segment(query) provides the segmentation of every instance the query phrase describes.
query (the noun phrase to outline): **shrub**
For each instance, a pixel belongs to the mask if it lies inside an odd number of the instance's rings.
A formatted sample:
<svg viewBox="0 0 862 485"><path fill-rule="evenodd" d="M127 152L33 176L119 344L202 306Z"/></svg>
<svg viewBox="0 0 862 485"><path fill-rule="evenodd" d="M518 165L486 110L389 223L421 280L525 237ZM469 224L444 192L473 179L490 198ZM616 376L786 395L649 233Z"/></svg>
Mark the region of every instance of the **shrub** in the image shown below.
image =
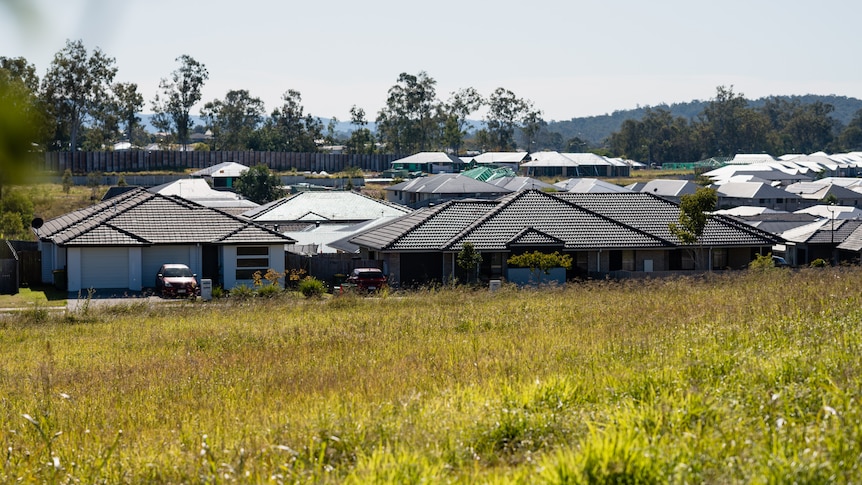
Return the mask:
<svg viewBox="0 0 862 485"><path fill-rule="evenodd" d="M524 268L528 268L534 271L538 269L548 274L550 269L556 267L562 267L566 269L570 269L572 264L572 256L565 254L561 254L557 251L551 254L534 251L535 252L511 256L507 261L510 266Z"/></svg>
<svg viewBox="0 0 862 485"><path fill-rule="evenodd" d="M306 298L308 298L320 296L326 292L326 287L323 282L313 277L309 276L299 282L298 289Z"/></svg>
<svg viewBox="0 0 862 485"><path fill-rule="evenodd" d="M810 267L825 267L829 265L828 262L821 258L817 258L810 263Z"/></svg>
<svg viewBox="0 0 862 485"><path fill-rule="evenodd" d="M265 285L260 287L256 290L257 296L265 298L272 298L276 297L282 293L282 288L276 284L272 284L270 285Z"/></svg>
<svg viewBox="0 0 862 485"><path fill-rule="evenodd" d="M230 297L235 299L244 300L252 298L256 295L252 288L245 284L241 284L236 286L230 290Z"/></svg>
<svg viewBox="0 0 862 485"><path fill-rule="evenodd" d="M771 253L767 253L766 255L756 254L754 260L749 263L749 269L758 270L763 270L774 267L774 264Z"/></svg>
<svg viewBox="0 0 862 485"><path fill-rule="evenodd" d="M212 289L212 297L216 299L225 298L223 297L227 296L227 292L220 286L214 286Z"/></svg>

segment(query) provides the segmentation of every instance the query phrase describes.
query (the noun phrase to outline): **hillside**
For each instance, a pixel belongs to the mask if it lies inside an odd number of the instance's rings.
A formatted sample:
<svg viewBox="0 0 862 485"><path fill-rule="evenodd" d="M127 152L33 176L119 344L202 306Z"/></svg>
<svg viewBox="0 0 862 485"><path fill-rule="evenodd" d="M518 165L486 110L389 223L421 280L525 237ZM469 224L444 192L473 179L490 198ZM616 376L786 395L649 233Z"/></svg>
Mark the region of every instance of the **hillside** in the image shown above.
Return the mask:
<svg viewBox="0 0 862 485"><path fill-rule="evenodd" d="M594 144L598 144L612 133L618 130L624 121L628 119L641 120L647 108L661 108L669 110L673 116L694 119L700 114L709 101L695 100L690 102L639 107L634 109L614 111L610 114L596 116L576 118L566 121L559 121L549 122L547 127L548 131L560 133L564 140L577 136ZM806 95L802 96L775 96L790 101L797 100L806 104L820 101L834 106L833 118L843 125L847 124L862 107L862 100L845 96L827 95ZM755 100L749 100L749 105L754 108L762 107L766 102L768 98L760 98Z"/></svg>

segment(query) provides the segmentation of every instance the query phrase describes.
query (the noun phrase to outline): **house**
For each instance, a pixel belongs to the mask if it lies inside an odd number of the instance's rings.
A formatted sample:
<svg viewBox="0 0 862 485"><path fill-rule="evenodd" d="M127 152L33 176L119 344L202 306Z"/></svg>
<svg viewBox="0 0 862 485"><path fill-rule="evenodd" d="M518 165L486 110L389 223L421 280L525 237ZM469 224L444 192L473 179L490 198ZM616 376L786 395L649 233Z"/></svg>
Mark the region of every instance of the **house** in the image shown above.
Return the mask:
<svg viewBox="0 0 862 485"><path fill-rule="evenodd" d="M807 201L816 203L822 201L831 201L838 205L850 207L860 207L860 201L862 201L862 193L856 191L842 186L826 182L816 181L811 182L801 182L789 185L785 189L786 191L797 195Z"/></svg>
<svg viewBox="0 0 862 485"><path fill-rule="evenodd" d="M527 189L492 200L455 200L420 210L351 237L350 242L360 247L363 257L380 261L392 281L407 285L465 277L457 262L457 255L468 241L483 255L480 273L483 278L505 278L508 270L507 261L511 255L537 250L545 252L559 251L572 256L574 263L566 277L642 275L694 270L737 268L746 266L758 252L768 252L780 238L726 217L711 216L696 250L684 244L670 232L669 224L677 222L680 214L678 205L650 194L628 192L602 193L549 193Z"/></svg>
<svg viewBox="0 0 862 485"><path fill-rule="evenodd" d="M335 252L339 249L329 247L329 243L352 234L351 227L374 220L397 217L413 212L408 207L380 200L352 191L302 191L245 212L242 216L257 223L284 234L297 241L287 248L288 252L306 255Z"/></svg>
<svg viewBox="0 0 862 485"><path fill-rule="evenodd" d="M234 162L223 162L204 169L199 170L191 174L192 177L201 177L206 179L211 182L212 187L218 190L232 190L240 176L250 167Z"/></svg>
<svg viewBox="0 0 862 485"><path fill-rule="evenodd" d="M680 201L682 195L687 195L694 194L700 186L687 180L657 179L641 184L633 184L627 187L630 190L649 193L678 202Z"/></svg>
<svg viewBox="0 0 862 485"><path fill-rule="evenodd" d="M395 203L414 208L426 206L455 199L474 198L495 198L512 191L507 189L460 174L440 174L431 176L416 178L390 186L386 188L386 200Z"/></svg>
<svg viewBox="0 0 862 485"><path fill-rule="evenodd" d="M521 164L529 159L527 151L519 152L487 152L471 157L461 157L468 163L474 163L478 166L482 167L501 168L507 168L517 173Z"/></svg>
<svg viewBox="0 0 862 485"><path fill-rule="evenodd" d="M578 177L625 176L629 175L630 166L622 161L611 162L608 158L591 153L560 153L552 151L541 151L530 154L530 161L521 164L522 169L530 176L560 176L567 177L571 176Z"/></svg>
<svg viewBox="0 0 862 485"><path fill-rule="evenodd" d="M786 231L780 235L786 241L785 257L791 265L806 266L818 258L836 265L841 261L858 260L859 254L860 228L862 220L854 219L833 219L820 219L810 224Z"/></svg>
<svg viewBox="0 0 862 485"><path fill-rule="evenodd" d="M390 170L395 171L420 172L429 174L448 173L456 173L462 170L464 166L464 162L459 157L442 152L420 152L391 162Z"/></svg>
<svg viewBox="0 0 862 485"><path fill-rule="evenodd" d="M260 205L232 192L215 190L211 188L207 181L201 178L191 178L178 180L146 189L151 192L163 195L175 195L202 205L206 207L214 208L237 215L250 210Z"/></svg>
<svg viewBox="0 0 862 485"><path fill-rule="evenodd" d="M714 186L718 199L718 207L724 209L736 206L759 206L782 211L792 212L814 204L806 201L796 194L791 193L763 182L729 182Z"/></svg>
<svg viewBox="0 0 862 485"><path fill-rule="evenodd" d="M595 178L572 178L553 184L557 189L564 192L591 193L620 192L629 191L627 188Z"/></svg>
<svg viewBox="0 0 862 485"><path fill-rule="evenodd" d="M58 278L57 284L66 284L69 291L74 292L90 288L138 291L155 286L155 274L162 263L185 263L202 278L211 279L214 285L229 289L239 284L252 284L255 271L266 272L269 268L282 273L285 268L284 244L294 243L292 239L253 222L176 196L163 195L138 188L93 206L75 211L45 222L36 232L42 256L42 282L49 283Z"/></svg>

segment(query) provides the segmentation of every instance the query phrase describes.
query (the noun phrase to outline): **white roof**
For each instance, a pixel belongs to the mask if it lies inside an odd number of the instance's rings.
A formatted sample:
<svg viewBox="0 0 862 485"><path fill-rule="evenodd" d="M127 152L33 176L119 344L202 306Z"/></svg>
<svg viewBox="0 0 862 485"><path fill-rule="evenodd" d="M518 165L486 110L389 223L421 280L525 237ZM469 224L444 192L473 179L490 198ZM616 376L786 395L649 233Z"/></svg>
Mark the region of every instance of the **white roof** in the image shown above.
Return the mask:
<svg viewBox="0 0 862 485"><path fill-rule="evenodd" d="M763 207L755 206L739 206L734 208L712 211L713 214L732 216L751 216L769 213L774 213L783 212Z"/></svg>
<svg viewBox="0 0 862 485"><path fill-rule="evenodd" d="M192 178L190 179L182 179L146 189L149 191L163 195L176 196L193 201L207 207L218 208L243 208L246 210L255 208L260 205L252 201L248 200L237 194L229 191L221 191L212 189L204 179L198 178Z"/></svg>
<svg viewBox="0 0 862 485"><path fill-rule="evenodd" d="M486 152L474 157L462 157L462 159L471 160L481 164L482 163L517 163L522 161L527 157L528 153L525 151L521 152Z"/></svg>
<svg viewBox="0 0 862 485"><path fill-rule="evenodd" d="M628 192L629 190L624 187L598 179L592 178L572 178L553 185L563 191L577 193L601 193Z"/></svg>
<svg viewBox="0 0 862 485"><path fill-rule="evenodd" d="M809 214L828 219L854 219L862 217L862 211L858 208L854 207L831 205L825 205L821 204L796 211L793 213L805 214Z"/></svg>
<svg viewBox="0 0 862 485"><path fill-rule="evenodd" d="M236 162L223 162L204 169L202 169L192 173L193 176L204 177L238 177L250 168Z"/></svg>
<svg viewBox="0 0 862 485"><path fill-rule="evenodd" d="M644 184L638 191L666 197L677 197L688 194L693 194L698 190L698 185L688 180L659 179L652 180Z"/></svg>
<svg viewBox="0 0 862 485"><path fill-rule="evenodd" d="M443 152L420 152L415 154L399 159L393 161L392 164L397 163L401 164L410 163L415 164L448 163L454 163L460 160L456 157Z"/></svg>
<svg viewBox="0 0 862 485"><path fill-rule="evenodd" d="M269 203L242 215L259 223L300 221L313 222L350 222L371 220L387 216L399 216L412 212L411 209L392 203L376 199L351 191L304 191Z"/></svg>
<svg viewBox="0 0 862 485"><path fill-rule="evenodd" d="M729 182L716 187L717 192L719 197L734 198L744 198L748 199L761 198L768 199L775 198L798 199L799 196L764 183L750 182Z"/></svg>

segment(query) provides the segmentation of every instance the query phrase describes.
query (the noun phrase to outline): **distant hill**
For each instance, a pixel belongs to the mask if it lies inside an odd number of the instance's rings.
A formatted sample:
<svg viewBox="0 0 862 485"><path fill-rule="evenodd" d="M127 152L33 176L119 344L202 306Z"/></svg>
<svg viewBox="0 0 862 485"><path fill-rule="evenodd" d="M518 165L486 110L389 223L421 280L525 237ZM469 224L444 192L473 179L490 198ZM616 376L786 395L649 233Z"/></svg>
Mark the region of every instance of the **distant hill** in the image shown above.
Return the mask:
<svg viewBox="0 0 862 485"><path fill-rule="evenodd" d="M576 136L586 140L592 144L599 144L612 133L618 131L625 120L631 119L638 120L642 119L647 108L656 109L660 108L667 109L675 117L682 117L694 121L710 101L695 100L690 102L639 107L635 109L616 111L608 115L574 118L568 121L560 121L548 122L547 131L560 133L565 141ZM848 124L853 117L862 107L862 100L843 96L829 95L806 95L802 96L774 96L789 101L798 100L805 105L819 101L834 106L832 117L844 125ZM760 98L756 100L749 100L749 106L755 108L762 107L769 98Z"/></svg>

